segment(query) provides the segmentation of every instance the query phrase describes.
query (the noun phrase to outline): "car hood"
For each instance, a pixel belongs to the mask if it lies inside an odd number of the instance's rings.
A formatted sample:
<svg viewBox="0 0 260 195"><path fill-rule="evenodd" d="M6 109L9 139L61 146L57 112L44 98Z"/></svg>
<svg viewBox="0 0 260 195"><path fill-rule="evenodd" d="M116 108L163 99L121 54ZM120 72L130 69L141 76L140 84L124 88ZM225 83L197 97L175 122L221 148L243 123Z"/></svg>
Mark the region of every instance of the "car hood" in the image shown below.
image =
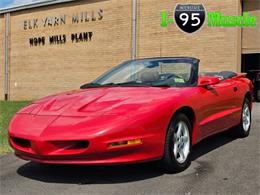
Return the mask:
<svg viewBox="0 0 260 195"><path fill-rule="evenodd" d="M55 95L43 98L34 102L21 110L17 113L30 114L42 116L88 116L110 114L125 115L129 115L133 113L141 113L146 112L152 109L168 102L174 97L176 97L176 102L181 95L181 91L185 90L185 88L142 87L106 87L102 88L93 88L68 92Z"/></svg>

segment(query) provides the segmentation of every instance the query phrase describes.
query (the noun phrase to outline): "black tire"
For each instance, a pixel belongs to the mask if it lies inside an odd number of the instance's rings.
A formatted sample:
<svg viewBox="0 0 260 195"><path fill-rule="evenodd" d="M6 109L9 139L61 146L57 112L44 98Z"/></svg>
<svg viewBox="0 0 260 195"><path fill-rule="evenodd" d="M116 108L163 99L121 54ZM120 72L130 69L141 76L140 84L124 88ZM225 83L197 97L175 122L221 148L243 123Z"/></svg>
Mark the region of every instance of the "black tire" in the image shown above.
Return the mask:
<svg viewBox="0 0 260 195"><path fill-rule="evenodd" d="M245 98L242 108L241 113L241 117L240 124L234 129L235 133L236 136L242 138L247 137L249 135L251 127L251 118L252 118L250 105L250 101L246 98ZM247 106L249 110L249 119L250 117L249 122L250 122L249 125L248 129L245 129L244 125L243 124L243 112L245 108L245 106Z"/></svg>
<svg viewBox="0 0 260 195"><path fill-rule="evenodd" d="M166 136L164 154L163 158L160 162L160 168L167 172L171 173L180 172L184 170L189 166L191 162L190 158L191 150L192 146L191 141L192 130L190 122L186 115L182 113L177 113L173 118L168 128L168 130ZM185 161L181 163L178 162L175 156L173 151L174 147L174 136L176 132L176 125L180 124L178 122L183 122L187 125L189 134L189 151L187 157Z"/></svg>

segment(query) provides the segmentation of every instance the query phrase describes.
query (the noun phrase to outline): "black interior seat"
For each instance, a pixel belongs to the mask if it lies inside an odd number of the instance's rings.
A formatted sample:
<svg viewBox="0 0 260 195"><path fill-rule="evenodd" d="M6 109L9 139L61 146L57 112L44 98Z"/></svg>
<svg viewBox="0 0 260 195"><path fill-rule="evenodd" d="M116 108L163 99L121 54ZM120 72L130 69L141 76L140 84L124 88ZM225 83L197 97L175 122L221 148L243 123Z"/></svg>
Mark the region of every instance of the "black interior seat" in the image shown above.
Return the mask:
<svg viewBox="0 0 260 195"><path fill-rule="evenodd" d="M237 73L230 71L222 71L220 72L203 72L199 75L206 76L213 76L218 77L222 80L223 80L237 76Z"/></svg>
<svg viewBox="0 0 260 195"><path fill-rule="evenodd" d="M147 71L145 73L144 71L141 75L141 79L142 83L150 82L154 82L158 80L159 78L159 73L156 71L151 72Z"/></svg>
<svg viewBox="0 0 260 195"><path fill-rule="evenodd" d="M222 77L224 78L222 79L226 79L231 78L237 76L237 73L230 71L222 71L218 74Z"/></svg>

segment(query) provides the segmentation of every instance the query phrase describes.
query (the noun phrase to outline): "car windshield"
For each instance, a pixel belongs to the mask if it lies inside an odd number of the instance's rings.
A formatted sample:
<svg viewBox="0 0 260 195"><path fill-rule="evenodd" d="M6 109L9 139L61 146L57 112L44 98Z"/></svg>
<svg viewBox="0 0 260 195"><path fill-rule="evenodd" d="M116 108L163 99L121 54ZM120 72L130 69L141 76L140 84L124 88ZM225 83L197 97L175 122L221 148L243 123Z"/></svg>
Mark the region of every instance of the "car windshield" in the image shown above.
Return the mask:
<svg viewBox="0 0 260 195"><path fill-rule="evenodd" d="M100 77L98 79L87 85L87 87L92 86L147 86L151 86L155 87L159 86L189 86L193 85L196 81L195 71L198 60L191 58L160 58L158 59L150 59L127 61L114 68Z"/></svg>

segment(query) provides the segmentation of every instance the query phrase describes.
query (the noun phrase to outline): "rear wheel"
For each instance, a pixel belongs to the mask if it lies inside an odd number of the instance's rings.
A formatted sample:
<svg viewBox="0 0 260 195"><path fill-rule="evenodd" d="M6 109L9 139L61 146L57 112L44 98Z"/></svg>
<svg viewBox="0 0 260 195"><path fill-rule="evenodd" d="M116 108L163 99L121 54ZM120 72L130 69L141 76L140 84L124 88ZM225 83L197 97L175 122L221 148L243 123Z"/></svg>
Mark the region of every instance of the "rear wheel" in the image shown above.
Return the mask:
<svg viewBox="0 0 260 195"><path fill-rule="evenodd" d="M190 164L191 142L191 125L189 120L186 115L182 114L183 113L179 113L174 116L174 117L168 129L166 137L165 146L164 156L160 163L162 169L166 170L168 172L179 172L185 170Z"/></svg>
<svg viewBox="0 0 260 195"><path fill-rule="evenodd" d="M240 137L247 137L249 134L251 127L251 116L250 101L246 98L245 98L242 108L241 117L241 119L240 123L235 130L237 136Z"/></svg>

